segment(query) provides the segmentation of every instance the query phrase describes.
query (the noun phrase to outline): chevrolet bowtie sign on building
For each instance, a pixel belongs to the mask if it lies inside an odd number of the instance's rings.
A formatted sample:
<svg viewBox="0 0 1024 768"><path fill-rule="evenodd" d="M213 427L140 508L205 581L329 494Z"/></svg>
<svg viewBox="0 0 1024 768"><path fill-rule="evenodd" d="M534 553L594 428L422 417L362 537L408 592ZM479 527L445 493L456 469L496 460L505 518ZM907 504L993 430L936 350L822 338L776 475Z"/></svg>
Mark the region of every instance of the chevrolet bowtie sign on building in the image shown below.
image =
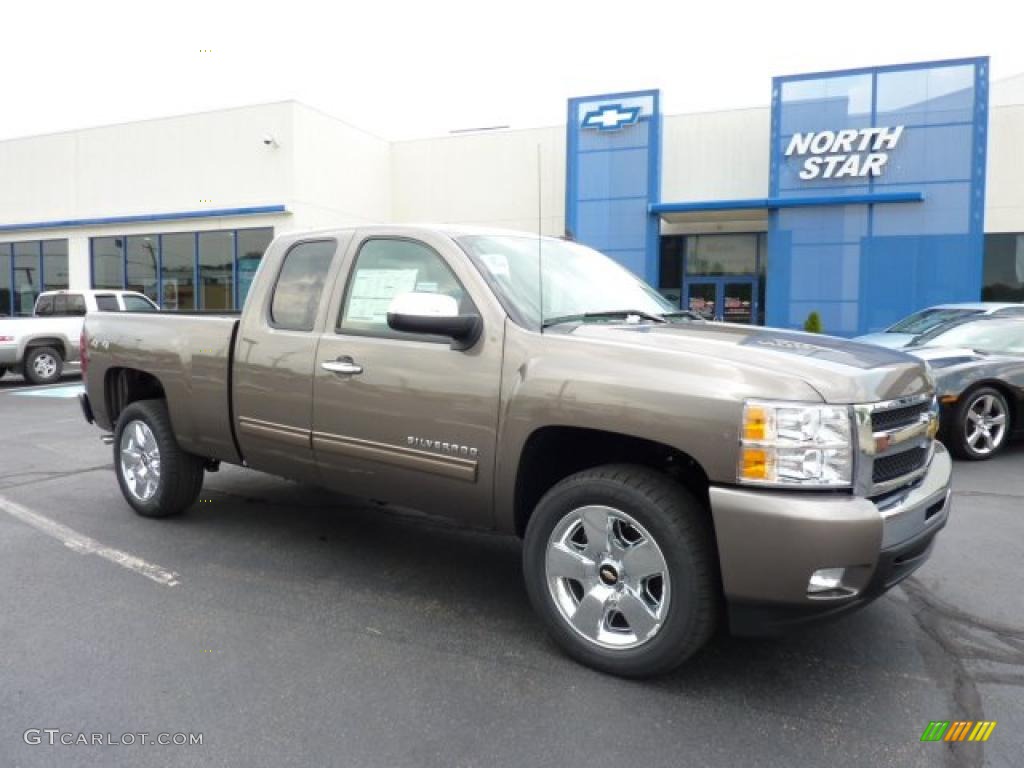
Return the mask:
<svg viewBox="0 0 1024 768"><path fill-rule="evenodd" d="M618 130L627 125L635 124L639 118L642 107L636 106L625 108L620 104L608 104L599 107L585 114L582 121L582 128L596 128L603 131Z"/></svg>

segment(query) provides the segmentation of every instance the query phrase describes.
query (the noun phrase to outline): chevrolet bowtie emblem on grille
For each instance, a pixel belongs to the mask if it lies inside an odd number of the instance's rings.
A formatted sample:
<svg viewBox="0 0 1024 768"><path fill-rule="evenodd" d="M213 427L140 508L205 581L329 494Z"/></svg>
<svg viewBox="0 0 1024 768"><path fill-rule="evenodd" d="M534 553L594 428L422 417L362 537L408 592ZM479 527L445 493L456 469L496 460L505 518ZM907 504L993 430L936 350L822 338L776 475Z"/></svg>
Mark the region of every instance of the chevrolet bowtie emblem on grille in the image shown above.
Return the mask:
<svg viewBox="0 0 1024 768"><path fill-rule="evenodd" d="M620 104L608 104L600 106L584 115L581 126L583 128L596 128L602 131L618 130L625 126L637 123L640 117L641 107L624 107Z"/></svg>

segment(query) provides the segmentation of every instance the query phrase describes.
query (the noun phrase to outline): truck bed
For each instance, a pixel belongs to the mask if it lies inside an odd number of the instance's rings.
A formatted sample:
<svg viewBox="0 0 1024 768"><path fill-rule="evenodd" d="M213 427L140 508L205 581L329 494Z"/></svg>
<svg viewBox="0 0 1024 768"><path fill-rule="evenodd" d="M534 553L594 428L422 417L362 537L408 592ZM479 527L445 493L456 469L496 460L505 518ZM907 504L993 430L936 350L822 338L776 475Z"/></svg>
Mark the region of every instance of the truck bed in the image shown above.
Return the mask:
<svg viewBox="0 0 1024 768"><path fill-rule="evenodd" d="M200 455L237 462L240 458L234 435L231 396L231 369L234 341L239 320L237 313L182 312L172 311L145 313L93 313L87 316L85 323L89 359L86 378L86 386L98 426L109 430L114 427L105 393L116 383L119 370L128 368L148 374L157 380L164 392L178 442L186 450Z"/></svg>

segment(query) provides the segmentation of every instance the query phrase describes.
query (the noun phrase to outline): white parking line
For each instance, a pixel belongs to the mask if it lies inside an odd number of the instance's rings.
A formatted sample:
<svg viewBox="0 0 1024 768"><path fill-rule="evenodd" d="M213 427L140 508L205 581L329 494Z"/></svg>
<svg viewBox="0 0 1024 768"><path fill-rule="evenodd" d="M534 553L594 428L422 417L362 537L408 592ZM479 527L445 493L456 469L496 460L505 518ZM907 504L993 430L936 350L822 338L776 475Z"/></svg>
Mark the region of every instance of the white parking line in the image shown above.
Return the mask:
<svg viewBox="0 0 1024 768"><path fill-rule="evenodd" d="M81 554L93 554L139 574L161 585L172 587L179 584L178 574L116 548L108 547L93 539L10 500L0 497L0 509L15 518L60 541L70 549Z"/></svg>

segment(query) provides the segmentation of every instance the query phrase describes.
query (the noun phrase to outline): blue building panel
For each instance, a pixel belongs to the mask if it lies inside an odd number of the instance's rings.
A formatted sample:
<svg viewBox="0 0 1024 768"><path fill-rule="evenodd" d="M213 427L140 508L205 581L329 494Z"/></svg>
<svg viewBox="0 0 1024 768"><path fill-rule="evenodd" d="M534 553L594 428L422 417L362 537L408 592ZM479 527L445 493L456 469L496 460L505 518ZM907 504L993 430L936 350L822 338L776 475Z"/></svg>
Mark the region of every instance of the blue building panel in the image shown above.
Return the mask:
<svg viewBox="0 0 1024 768"><path fill-rule="evenodd" d="M658 265L658 219L649 210L650 205L658 202L660 191L660 120L659 91L653 90L575 98L568 101L567 142L566 226L568 235L577 241L601 250L648 282L656 281Z"/></svg>
<svg viewBox="0 0 1024 768"><path fill-rule="evenodd" d="M977 300L981 293L988 91L988 60L980 58L778 78L773 81L770 153L770 198L780 204L769 214L767 286L767 324L799 328L811 311L820 312L826 332L849 336L878 330L928 304ZM825 195L836 198L831 207L789 207L786 203ZM884 203L875 195L920 194L919 202Z"/></svg>

